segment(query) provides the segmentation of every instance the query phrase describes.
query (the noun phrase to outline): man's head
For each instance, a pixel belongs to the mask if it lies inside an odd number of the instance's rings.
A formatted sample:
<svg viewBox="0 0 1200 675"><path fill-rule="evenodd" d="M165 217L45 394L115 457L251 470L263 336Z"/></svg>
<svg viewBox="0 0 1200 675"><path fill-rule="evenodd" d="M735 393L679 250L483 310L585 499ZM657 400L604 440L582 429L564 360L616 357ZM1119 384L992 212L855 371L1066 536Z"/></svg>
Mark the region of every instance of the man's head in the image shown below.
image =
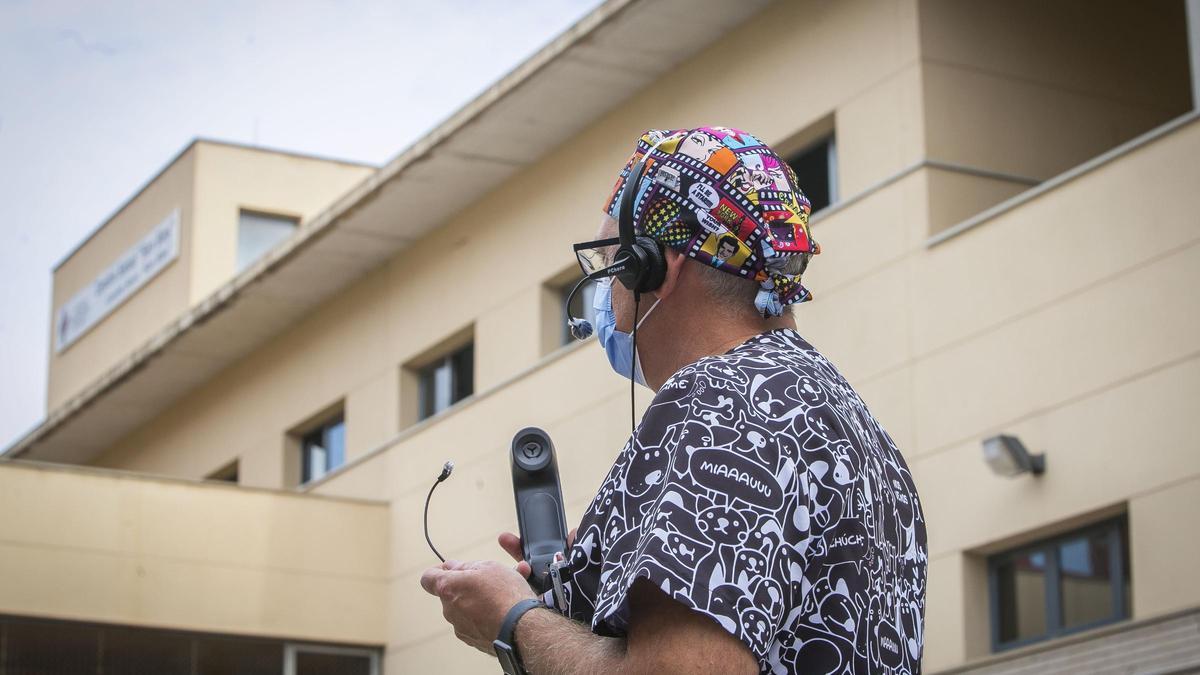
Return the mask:
<svg viewBox="0 0 1200 675"><path fill-rule="evenodd" d="M796 183L795 173L774 151L749 133L724 127L702 127L670 131L652 130L644 133L612 190L605 211L614 219L619 219L625 190L633 190L633 230L711 269L757 285L750 304L764 317L781 315L785 306L809 300L812 296L799 280L809 258L821 250L808 231L809 202ZM720 284L730 290L743 284ZM646 169L632 175L642 162Z"/></svg>
<svg viewBox="0 0 1200 675"><path fill-rule="evenodd" d="M750 337L771 328L795 326L785 307L812 297L798 281L810 257L820 250L807 231L808 201L795 184L795 174L772 150L747 133L725 128L707 127L673 132L650 131L643 136L611 194L597 239L616 238L625 183L643 157L647 159L643 178L633 186L633 226L636 234L649 237L663 249L664 271L662 284L636 301L634 294L613 279L610 297L616 331L627 335L639 325L637 355L648 384L655 389L676 369L705 355L720 353ZM611 264L617 247L612 245L601 257ZM653 309L656 314L641 325Z"/></svg>

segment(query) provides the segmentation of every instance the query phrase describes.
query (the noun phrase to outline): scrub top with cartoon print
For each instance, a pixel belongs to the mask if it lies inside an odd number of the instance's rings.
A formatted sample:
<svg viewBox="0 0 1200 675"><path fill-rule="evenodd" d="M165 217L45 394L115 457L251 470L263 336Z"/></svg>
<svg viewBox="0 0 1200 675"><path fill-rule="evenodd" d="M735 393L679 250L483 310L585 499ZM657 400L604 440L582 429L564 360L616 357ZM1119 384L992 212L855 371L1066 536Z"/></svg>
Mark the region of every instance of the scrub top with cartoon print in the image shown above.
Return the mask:
<svg viewBox="0 0 1200 675"><path fill-rule="evenodd" d="M926 528L912 477L894 442L836 368L794 330L780 329L758 335L723 355L707 357L677 372L660 389L584 515L563 571L561 598L553 589L544 596L546 603L606 636L624 635L629 619L628 591L635 579L643 576L677 601L708 616L750 648L763 673L920 673L927 566Z"/></svg>

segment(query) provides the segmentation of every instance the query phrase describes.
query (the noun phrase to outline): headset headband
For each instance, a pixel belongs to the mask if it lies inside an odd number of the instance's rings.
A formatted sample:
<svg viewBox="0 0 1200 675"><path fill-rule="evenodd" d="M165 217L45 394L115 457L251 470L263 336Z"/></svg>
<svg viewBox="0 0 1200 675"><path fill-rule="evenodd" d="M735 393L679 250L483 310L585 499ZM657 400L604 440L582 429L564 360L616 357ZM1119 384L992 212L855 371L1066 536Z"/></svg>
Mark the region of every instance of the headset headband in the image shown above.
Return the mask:
<svg viewBox="0 0 1200 675"><path fill-rule="evenodd" d="M638 162L630 171L622 188L621 202L618 221L618 233L621 247L631 247L635 242L636 237L634 225L634 206L641 182L648 170L648 164L653 152L666 141L684 134L678 133L664 136L652 145Z"/></svg>

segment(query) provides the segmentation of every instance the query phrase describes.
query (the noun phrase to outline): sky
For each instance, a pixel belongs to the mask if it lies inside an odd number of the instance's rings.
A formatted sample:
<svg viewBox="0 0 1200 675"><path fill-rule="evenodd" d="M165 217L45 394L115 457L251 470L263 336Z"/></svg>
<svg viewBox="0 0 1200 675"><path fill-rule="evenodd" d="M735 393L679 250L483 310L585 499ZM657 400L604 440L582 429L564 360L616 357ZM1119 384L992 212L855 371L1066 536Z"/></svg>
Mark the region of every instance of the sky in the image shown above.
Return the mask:
<svg viewBox="0 0 1200 675"><path fill-rule="evenodd" d="M436 2L327 0L172 2L157 0L98 2L39 0L0 0L0 378L0 449L6 448L44 419L52 268L197 136L382 165L599 4L599 0L440 0Z"/></svg>

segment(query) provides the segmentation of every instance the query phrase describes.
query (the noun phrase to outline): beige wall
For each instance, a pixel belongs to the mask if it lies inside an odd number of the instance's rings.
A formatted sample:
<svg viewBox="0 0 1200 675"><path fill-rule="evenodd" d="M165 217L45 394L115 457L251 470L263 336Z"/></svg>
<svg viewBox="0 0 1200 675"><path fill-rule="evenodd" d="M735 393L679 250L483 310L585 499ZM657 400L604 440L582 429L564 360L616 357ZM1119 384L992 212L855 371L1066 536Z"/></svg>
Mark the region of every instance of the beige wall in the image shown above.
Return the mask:
<svg viewBox="0 0 1200 675"><path fill-rule="evenodd" d="M61 468L17 461L0 464L0 613L176 629L378 645L386 640L385 581L388 540L387 506L363 501L240 489L224 484L158 479L93 469Z"/></svg>
<svg viewBox="0 0 1200 675"><path fill-rule="evenodd" d="M1159 0L1131 3L1118 0L1014 1L1001 2L920 0L920 15L927 144L931 156L943 160L1044 180L1191 108L1186 29L1182 1ZM1113 48L1118 44L1137 48Z"/></svg>
<svg viewBox="0 0 1200 675"><path fill-rule="evenodd" d="M914 7L899 1L883 11L837 3L791 3L772 8L665 78L662 85L635 97L622 109L473 205L314 313L311 317L185 399L170 412L120 443L96 463L148 471L202 475L243 454L243 480L254 485L283 486L282 434L315 412L341 399L357 401L373 419L366 430L357 427L354 410L347 410L351 457L399 433L400 416L393 411L410 403L381 398L367 404L367 390L386 391L400 367L466 326L474 326L477 353L476 390L485 390L535 365L542 355L543 322L559 318L543 316L542 284L570 264L569 244L593 234L602 203L637 134L647 126L671 127L730 120L772 141L783 141L832 113L846 111L846 122L839 121L840 177L844 185L865 185L920 158L920 125ZM801 63L820 79L808 91L778 86L778 63ZM537 262L495 274L496 251L509 250L516 239L523 242L526 259ZM746 80L735 101L701 95L703 88L735 74ZM447 303L443 274L453 268L462 288L487 289ZM866 111L882 104L899 112L882 120ZM778 42L781 51L767 55L755 46L763 39ZM766 107L753 104L754 92L776 96L776 103ZM856 146L859 138L887 138L883 147ZM803 40L790 37L798 26L809 26ZM910 31L896 30L907 21Z"/></svg>
<svg viewBox="0 0 1200 675"><path fill-rule="evenodd" d="M932 249L912 271L913 286L912 337L917 353L906 398L895 404L910 408L917 445L909 455L929 518L931 559L961 557L992 542L1113 505L1128 504L1133 539L1158 543L1153 549L1133 543L1134 617L1142 617L1200 603L1200 591L1167 578L1142 575L1138 566L1200 565L1195 548L1183 540L1167 541L1179 522L1136 515L1189 496L1172 487L1200 473L1200 461L1185 425L1189 409L1200 394L1193 288L1200 268L1200 254L1187 205L1178 197L1199 179L1200 125L1194 122L1177 133ZM1019 435L1033 451L1047 453L1047 475L1008 481L992 477L981 462L980 438L1002 431ZM953 609L933 607L935 593L955 602L931 580L930 636L959 629L959 617L984 595L980 583ZM986 637L977 633L964 643L929 647L926 663L933 670L986 650ZM1006 248L1016 240L1032 244L1017 253ZM1109 244L1118 238L1126 243L1117 250Z"/></svg>
<svg viewBox="0 0 1200 675"><path fill-rule="evenodd" d="M1134 610L1136 616L1151 616L1194 606L1200 594L1200 578L1195 571L1200 568L1200 538L1189 533L1200 510L1200 476L1195 472L1181 472L1171 480L1165 481L1161 489L1143 491L1131 497L1129 503L1132 557L1131 564ZM1195 456L1195 443L1188 444L1186 438L1175 439L1180 451ZM1195 379L1197 369L1193 366L1191 377Z"/></svg>
<svg viewBox="0 0 1200 675"><path fill-rule="evenodd" d="M930 180L930 232L937 232L1028 187L1021 179L1041 182L1191 109L1187 40L1182 1L1154 0L1129 4L1120 0L1017 1L995 2L944 0L920 0L922 79L926 152L933 159L997 173L992 177L948 173ZM1137 48L1113 48L1119 44Z"/></svg>
<svg viewBox="0 0 1200 675"><path fill-rule="evenodd" d="M304 223L323 211L348 190L374 172L373 168L357 164L267 151L256 148L200 141L197 146L195 224L192 233L194 257L190 287L190 302L194 305L233 277L236 271L238 214L241 209L295 217Z"/></svg>
<svg viewBox="0 0 1200 675"><path fill-rule="evenodd" d="M188 308L191 261L192 210L196 149L193 144L53 271L48 355L47 410L52 411L93 382ZM164 219L174 208L180 211L179 256L155 277L61 352L56 352L54 330L58 310L73 296L84 288Z"/></svg>
<svg viewBox="0 0 1200 675"><path fill-rule="evenodd" d="M373 167L275 152L198 139L65 260L54 272L51 331L57 310L177 207L180 211L180 246L178 258L59 355L51 342L47 396L47 411L55 410L233 276L236 268L239 209L245 209L297 217L303 224L333 203L336 199L373 172Z"/></svg>
<svg viewBox="0 0 1200 675"><path fill-rule="evenodd" d="M578 519L629 430L627 388L592 342L544 354L543 343L559 308L545 300L543 285L569 263L570 243L590 236L613 177L642 129L724 122L782 144L832 114L837 126L841 195L861 197L817 219L813 232L824 248L806 278L817 299L796 310L801 331L842 369L904 452L916 475L929 523L931 559L925 669L935 671L987 652L983 557L1001 543L1116 511L1129 511L1132 531L1135 617L1200 603L1200 590L1156 575L1200 567L1200 549L1171 537L1174 526L1163 514L1200 509L1196 448L1183 425L1200 379L1194 294L1200 262L1187 194L1200 179L1200 122L1192 124L934 247L925 246L928 235L1028 187L921 164L923 159L976 162L971 154L945 155L958 147L936 116L952 96L969 98L980 64L954 64L962 44L936 31L957 31L963 18L940 3L896 3L790 2L771 7L446 223L98 458L103 466L196 477L240 457L243 484L270 487L287 486L285 432L330 405L345 405L351 466L314 487L318 493L387 500L391 514L386 574L388 671L482 672L495 664L455 641L433 600L416 586L420 570L434 561L419 527L425 493L446 458L459 466L434 497L430 520L434 541L446 556L500 558L494 533L516 527L505 451L514 430L532 423L548 429L560 450L568 519ZM402 411L413 404L401 368L467 326L477 344L476 395L441 417L408 427ZM1045 477L1003 480L986 472L979 440L1000 431L1017 434L1049 460ZM1026 164L991 163L985 169L1032 171L1040 180L1112 142L1045 135ZM962 146L986 159L1024 141L970 145ZM999 78L998 87L1024 82L1021 69L1007 65ZM497 272L496 259L517 254L527 263ZM447 269L469 293L446 294Z"/></svg>

